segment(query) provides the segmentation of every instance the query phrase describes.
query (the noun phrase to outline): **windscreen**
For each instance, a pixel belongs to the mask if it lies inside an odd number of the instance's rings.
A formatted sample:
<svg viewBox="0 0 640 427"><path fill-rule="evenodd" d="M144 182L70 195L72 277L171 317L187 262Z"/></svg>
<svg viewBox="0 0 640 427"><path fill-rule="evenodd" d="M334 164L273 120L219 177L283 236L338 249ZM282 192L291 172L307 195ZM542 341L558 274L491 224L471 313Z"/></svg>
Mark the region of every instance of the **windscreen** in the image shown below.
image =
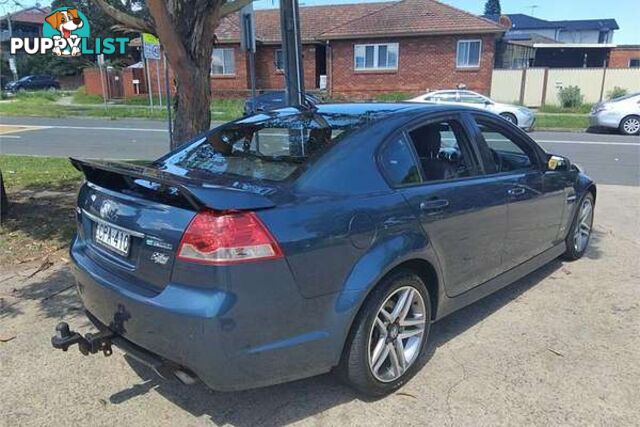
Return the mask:
<svg viewBox="0 0 640 427"><path fill-rule="evenodd" d="M315 112L300 113L296 110L295 114L272 113L257 114L214 130L199 140L165 159L159 166L163 169L175 174L188 175L195 172L210 174L226 174L268 181L284 181L309 160L320 154L366 123L369 119L365 116L337 114L319 114Z"/></svg>

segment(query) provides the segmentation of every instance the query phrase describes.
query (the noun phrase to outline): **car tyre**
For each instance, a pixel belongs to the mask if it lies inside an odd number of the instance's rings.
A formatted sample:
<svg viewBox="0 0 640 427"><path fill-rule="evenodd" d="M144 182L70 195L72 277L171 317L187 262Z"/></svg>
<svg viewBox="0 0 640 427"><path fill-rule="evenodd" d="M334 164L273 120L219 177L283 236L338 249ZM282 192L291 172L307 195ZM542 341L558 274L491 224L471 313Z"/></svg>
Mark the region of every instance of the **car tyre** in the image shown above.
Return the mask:
<svg viewBox="0 0 640 427"><path fill-rule="evenodd" d="M581 258L587 250L591 235L593 226L594 211L595 205L593 194L589 191L583 198L578 206L570 229L566 238L566 250L562 257L570 262Z"/></svg>
<svg viewBox="0 0 640 427"><path fill-rule="evenodd" d="M620 122L619 129L622 134L629 135L633 135L640 134L640 116L632 115L625 118Z"/></svg>
<svg viewBox="0 0 640 427"><path fill-rule="evenodd" d="M431 304L429 294L422 279L410 270L399 270L384 278L368 297L356 318L349 334L337 372L342 381L364 394L374 397L381 397L397 390L413 377L426 361L426 351L431 321ZM394 320L384 316L396 313L396 304L401 304L401 299L409 291L410 296L405 297L403 307L410 307L401 311L399 316ZM380 360L386 354L381 363L376 363L378 369L374 372L375 366L370 360ZM385 335L379 333L384 326L388 329ZM383 349L376 353L381 343ZM422 333L415 332L422 326ZM398 347L398 338L403 344ZM402 335L415 334L407 338ZM397 349L393 354L389 348ZM405 303L412 297L410 304ZM383 317L388 321L382 322ZM385 314L381 314L384 308ZM421 318L423 322L419 324Z"/></svg>
<svg viewBox="0 0 640 427"><path fill-rule="evenodd" d="M504 119L517 126L518 124L518 122L516 117L514 114L510 113L506 112L508 113L500 113L500 116L504 118Z"/></svg>

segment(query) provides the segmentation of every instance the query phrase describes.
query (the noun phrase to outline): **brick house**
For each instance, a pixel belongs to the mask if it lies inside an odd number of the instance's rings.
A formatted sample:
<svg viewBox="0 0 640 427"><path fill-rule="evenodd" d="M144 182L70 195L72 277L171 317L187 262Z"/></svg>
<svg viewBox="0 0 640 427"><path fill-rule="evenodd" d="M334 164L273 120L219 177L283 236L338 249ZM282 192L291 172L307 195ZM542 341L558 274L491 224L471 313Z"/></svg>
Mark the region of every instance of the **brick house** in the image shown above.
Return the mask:
<svg viewBox="0 0 640 427"><path fill-rule="evenodd" d="M461 84L479 92L488 93L490 88L496 38L504 32L504 28L491 21L433 0L403 0L395 2L367 3L302 7L300 11L305 89L310 90L320 89L323 80L330 96L348 98L369 98L385 92L402 92L417 93L429 90L452 88ZM224 18L216 31L218 42L212 54L211 88L215 95L245 96L249 92L250 82L246 54L240 50L239 16L235 14ZM284 88L279 9L256 10L256 78L258 90L276 90Z"/></svg>
<svg viewBox="0 0 640 427"><path fill-rule="evenodd" d="M611 50L609 58L609 66L615 68L623 68L627 67L632 68L640 68L640 45L619 45Z"/></svg>

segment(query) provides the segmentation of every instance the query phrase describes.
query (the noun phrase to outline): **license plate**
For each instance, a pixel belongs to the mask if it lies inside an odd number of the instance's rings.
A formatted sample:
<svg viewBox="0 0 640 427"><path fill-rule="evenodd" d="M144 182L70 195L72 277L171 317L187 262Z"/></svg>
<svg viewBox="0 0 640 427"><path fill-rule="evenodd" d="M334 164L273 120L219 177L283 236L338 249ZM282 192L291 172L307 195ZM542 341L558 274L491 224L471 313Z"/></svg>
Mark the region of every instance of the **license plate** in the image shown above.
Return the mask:
<svg viewBox="0 0 640 427"><path fill-rule="evenodd" d="M97 223L95 230L95 241L100 244L122 255L127 256L129 251L131 237L128 233L105 224Z"/></svg>

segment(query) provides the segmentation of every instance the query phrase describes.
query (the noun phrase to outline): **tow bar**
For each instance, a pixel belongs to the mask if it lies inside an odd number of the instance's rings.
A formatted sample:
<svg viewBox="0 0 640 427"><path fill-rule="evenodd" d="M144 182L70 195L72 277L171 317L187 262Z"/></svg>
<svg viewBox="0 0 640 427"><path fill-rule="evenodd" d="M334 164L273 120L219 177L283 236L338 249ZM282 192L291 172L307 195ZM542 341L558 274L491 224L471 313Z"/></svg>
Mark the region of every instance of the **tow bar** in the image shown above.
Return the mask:
<svg viewBox="0 0 640 427"><path fill-rule="evenodd" d="M70 346L77 344L80 351L83 355L95 354L101 350L106 357L112 354L111 340L114 336L114 333L107 329L94 334L89 332L83 336L75 331L71 331L69 325L65 322L60 322L56 327L56 335L51 338L52 347L60 349L66 352Z"/></svg>

